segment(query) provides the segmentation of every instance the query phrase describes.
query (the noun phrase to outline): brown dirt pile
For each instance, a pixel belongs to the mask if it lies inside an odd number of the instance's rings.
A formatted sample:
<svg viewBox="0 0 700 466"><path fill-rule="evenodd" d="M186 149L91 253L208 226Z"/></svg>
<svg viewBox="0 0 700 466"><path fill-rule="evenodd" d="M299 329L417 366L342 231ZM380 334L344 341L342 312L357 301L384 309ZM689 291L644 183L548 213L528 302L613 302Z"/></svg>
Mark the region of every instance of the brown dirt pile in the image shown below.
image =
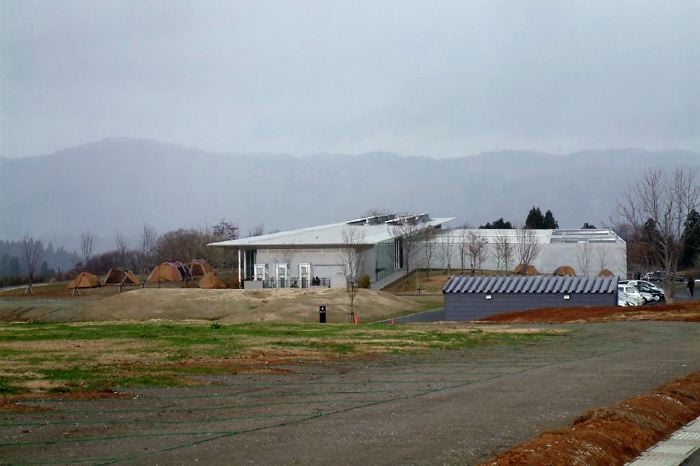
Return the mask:
<svg viewBox="0 0 700 466"><path fill-rule="evenodd" d="M544 433L535 439L517 446L484 464L488 465L505 466L527 464L558 465L622 465L636 458L645 450L674 432L700 415L700 371L658 388L652 393L628 399L612 407L592 410L577 418L570 427Z"/></svg>
<svg viewBox="0 0 700 466"><path fill-rule="evenodd" d="M622 321L637 320L674 321L700 322L700 303L696 302L683 303L642 307L620 307L614 306L600 307L555 308L539 309L507 313L496 315L482 320L487 322L502 323L557 323L590 322Z"/></svg>

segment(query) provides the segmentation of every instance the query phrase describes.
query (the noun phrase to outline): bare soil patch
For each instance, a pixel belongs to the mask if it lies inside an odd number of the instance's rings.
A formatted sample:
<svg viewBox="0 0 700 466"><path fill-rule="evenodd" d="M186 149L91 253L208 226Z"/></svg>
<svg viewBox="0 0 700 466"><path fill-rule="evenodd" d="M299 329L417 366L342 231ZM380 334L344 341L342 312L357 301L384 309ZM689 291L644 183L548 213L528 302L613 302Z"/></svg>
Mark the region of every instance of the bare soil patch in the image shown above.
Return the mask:
<svg viewBox="0 0 700 466"><path fill-rule="evenodd" d="M600 322L646 320L700 322L700 302L692 301L682 303L641 307L619 307L615 306L605 307L550 308L500 314L484 319L485 322L504 323L567 323L590 322Z"/></svg>
<svg viewBox="0 0 700 466"><path fill-rule="evenodd" d="M528 464L567 465L577 464L596 465L622 465L639 456L642 452L700 415L700 371L660 387L648 394L631 398L611 407L592 410L577 418L569 428L545 432L535 439L517 446L492 460L483 464L502 466Z"/></svg>

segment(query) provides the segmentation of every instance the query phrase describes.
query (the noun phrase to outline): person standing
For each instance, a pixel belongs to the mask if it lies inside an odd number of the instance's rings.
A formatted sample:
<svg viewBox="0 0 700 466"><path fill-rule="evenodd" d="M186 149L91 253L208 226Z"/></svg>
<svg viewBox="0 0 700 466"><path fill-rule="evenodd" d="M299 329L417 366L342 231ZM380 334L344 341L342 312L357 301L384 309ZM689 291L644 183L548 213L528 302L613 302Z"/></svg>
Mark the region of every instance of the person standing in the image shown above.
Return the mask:
<svg viewBox="0 0 700 466"><path fill-rule="evenodd" d="M691 297L694 297L694 293L695 281L693 277L690 277L688 278L687 287L690 293Z"/></svg>

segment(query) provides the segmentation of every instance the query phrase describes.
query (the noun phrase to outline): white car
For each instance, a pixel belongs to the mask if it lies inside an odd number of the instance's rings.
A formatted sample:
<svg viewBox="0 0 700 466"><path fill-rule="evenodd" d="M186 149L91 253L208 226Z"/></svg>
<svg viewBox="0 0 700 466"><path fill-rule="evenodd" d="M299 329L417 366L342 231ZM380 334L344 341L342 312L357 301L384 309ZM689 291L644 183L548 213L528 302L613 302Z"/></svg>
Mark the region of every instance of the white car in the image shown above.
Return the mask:
<svg viewBox="0 0 700 466"><path fill-rule="evenodd" d="M634 306L636 305L634 301L625 294L623 292L619 292L618 295L618 301L617 305L623 307Z"/></svg>
<svg viewBox="0 0 700 466"><path fill-rule="evenodd" d="M635 287L626 284L618 285L618 296L623 295L623 299L634 303L634 305L639 306L643 305L645 302L644 298Z"/></svg>
<svg viewBox="0 0 700 466"><path fill-rule="evenodd" d="M620 282L620 284L625 285L630 285L636 288L640 293L646 302L665 302L665 293L663 289L659 287L654 284L644 280L628 280Z"/></svg>

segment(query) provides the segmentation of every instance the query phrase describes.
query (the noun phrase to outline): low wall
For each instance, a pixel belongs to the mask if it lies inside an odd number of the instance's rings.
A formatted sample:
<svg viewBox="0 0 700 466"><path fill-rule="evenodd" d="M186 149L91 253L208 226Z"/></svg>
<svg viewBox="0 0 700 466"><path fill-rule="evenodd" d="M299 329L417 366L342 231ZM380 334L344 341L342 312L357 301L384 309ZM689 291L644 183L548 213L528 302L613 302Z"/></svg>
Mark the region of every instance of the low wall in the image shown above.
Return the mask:
<svg viewBox="0 0 700 466"><path fill-rule="evenodd" d="M589 306L617 306L617 293L591 294L531 294L495 293L490 295L492 299L486 299L487 294L447 293L444 297L445 320L476 320L498 314L542 308L554 308ZM564 298L569 295L569 299Z"/></svg>

